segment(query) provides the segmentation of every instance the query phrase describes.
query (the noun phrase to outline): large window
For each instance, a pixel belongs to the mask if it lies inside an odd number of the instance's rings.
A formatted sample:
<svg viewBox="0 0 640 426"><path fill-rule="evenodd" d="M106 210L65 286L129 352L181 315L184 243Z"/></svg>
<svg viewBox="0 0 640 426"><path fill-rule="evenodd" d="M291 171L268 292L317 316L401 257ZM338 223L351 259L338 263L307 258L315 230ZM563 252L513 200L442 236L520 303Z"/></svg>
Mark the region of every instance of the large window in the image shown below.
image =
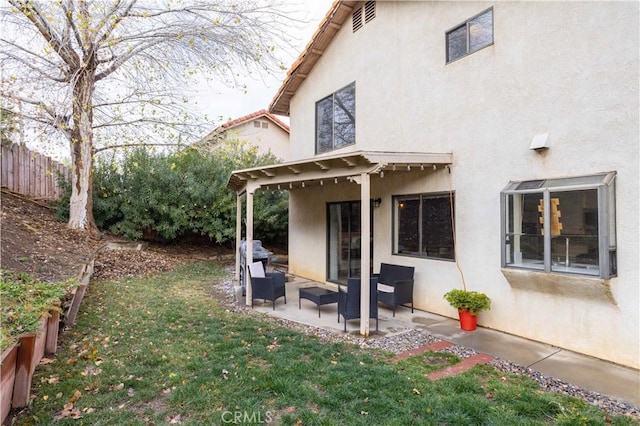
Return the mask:
<svg viewBox="0 0 640 426"><path fill-rule="evenodd" d="M447 63L474 52L493 43L493 9L489 9L459 25L446 33Z"/></svg>
<svg viewBox="0 0 640 426"><path fill-rule="evenodd" d="M502 193L502 228L503 236L502 259L503 267L516 267L542 271L589 275L607 278L616 275L615 191L615 172L604 174L570 178L511 182Z"/></svg>
<svg viewBox="0 0 640 426"><path fill-rule="evenodd" d="M334 150L355 143L355 82L354 82L316 103L316 153L322 153Z"/></svg>
<svg viewBox="0 0 640 426"><path fill-rule="evenodd" d="M453 194L424 194L394 197L394 215L393 254L430 258L454 260L453 211L452 203L454 199Z"/></svg>

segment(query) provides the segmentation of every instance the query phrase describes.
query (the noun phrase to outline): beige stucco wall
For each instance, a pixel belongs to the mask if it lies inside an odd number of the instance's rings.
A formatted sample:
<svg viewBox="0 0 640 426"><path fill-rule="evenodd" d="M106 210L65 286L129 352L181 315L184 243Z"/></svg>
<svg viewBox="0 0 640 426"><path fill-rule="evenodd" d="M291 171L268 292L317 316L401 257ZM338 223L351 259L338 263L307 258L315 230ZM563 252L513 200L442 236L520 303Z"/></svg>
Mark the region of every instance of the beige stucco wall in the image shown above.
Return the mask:
<svg viewBox="0 0 640 426"><path fill-rule="evenodd" d="M416 307L452 317L456 314L441 297L449 288L461 286L461 276L454 262L410 258L391 255L391 195L455 190L457 258L469 288L487 292L493 300L493 309L480 315L480 324L637 368L640 364L639 221L639 83L638 2L377 2L376 18L354 34L348 20L291 102L291 159L314 157L315 102L355 80L356 84L356 144L342 150L452 152L454 160L450 175L445 169L427 173L385 173L384 179L372 178L372 193L383 198L383 205L374 211L375 264L383 261L416 266ZM509 281L500 267L500 192L509 181L591 174L616 170L618 276L609 281L525 272L526 277L509 276ZM290 234L290 261L292 272L317 280L325 280L326 202L359 198L359 188L354 183L291 193ZM494 44L457 61L445 65L445 31L489 7L494 7ZM541 153L528 149L534 135L550 132L550 149ZM544 280L561 280L563 290L544 284Z"/></svg>
<svg viewBox="0 0 640 426"><path fill-rule="evenodd" d="M252 120L234 127L225 132L225 139L235 139L249 142L250 144L258 147L261 153L266 153L270 152L283 161L287 161L290 157L289 148L289 134L271 121L265 118ZM257 127L253 124L257 121L261 123L268 123L268 128Z"/></svg>

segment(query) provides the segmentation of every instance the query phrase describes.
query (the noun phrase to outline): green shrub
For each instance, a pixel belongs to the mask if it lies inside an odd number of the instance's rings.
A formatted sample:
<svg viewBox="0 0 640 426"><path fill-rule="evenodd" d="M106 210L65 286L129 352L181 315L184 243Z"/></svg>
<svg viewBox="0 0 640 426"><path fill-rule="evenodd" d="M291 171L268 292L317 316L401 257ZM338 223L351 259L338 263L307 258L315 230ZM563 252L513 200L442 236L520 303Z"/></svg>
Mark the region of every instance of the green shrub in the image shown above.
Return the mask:
<svg viewBox="0 0 640 426"><path fill-rule="evenodd" d="M167 243L172 243L193 235L203 236L219 244L232 242L235 238L236 210L236 195L226 187L231 171L276 163L277 159L271 155L260 155L256 148L238 141L232 141L213 152L191 148L172 154L153 154L146 150L140 149L133 152L117 165L112 162L96 161L94 172L93 196L94 216L98 228L131 239L155 239ZM286 243L288 224L288 194L283 191L259 191L254 200L254 238L281 245ZM65 221L68 217L70 190L57 209L58 216Z"/></svg>

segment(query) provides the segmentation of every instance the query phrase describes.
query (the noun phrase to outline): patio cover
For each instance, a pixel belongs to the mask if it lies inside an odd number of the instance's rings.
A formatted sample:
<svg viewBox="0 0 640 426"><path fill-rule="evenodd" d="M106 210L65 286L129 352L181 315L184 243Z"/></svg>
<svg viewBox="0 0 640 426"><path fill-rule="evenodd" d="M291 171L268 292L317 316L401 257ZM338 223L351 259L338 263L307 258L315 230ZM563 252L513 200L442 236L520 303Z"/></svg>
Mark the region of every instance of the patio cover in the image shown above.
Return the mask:
<svg viewBox="0 0 640 426"><path fill-rule="evenodd" d="M253 257L253 198L255 191L261 189L272 190L307 189L331 183L336 184L341 181L349 180L361 185L361 200L371 200L370 179L371 174L379 174L382 178L385 174L442 168L452 163L452 153L393 152L368 151L357 151L346 153L317 156L309 159L233 171L226 186L237 193L236 242L236 280L239 280L240 264L240 256L242 197L245 193L247 198L246 219L246 251L247 265ZM361 246L361 280L362 286L361 323L360 332L367 337L369 333L369 293L370 249L368 243ZM370 235L370 209L361 209L362 235ZM246 285L246 304L251 305L251 285ZM248 277L246 270L243 276Z"/></svg>

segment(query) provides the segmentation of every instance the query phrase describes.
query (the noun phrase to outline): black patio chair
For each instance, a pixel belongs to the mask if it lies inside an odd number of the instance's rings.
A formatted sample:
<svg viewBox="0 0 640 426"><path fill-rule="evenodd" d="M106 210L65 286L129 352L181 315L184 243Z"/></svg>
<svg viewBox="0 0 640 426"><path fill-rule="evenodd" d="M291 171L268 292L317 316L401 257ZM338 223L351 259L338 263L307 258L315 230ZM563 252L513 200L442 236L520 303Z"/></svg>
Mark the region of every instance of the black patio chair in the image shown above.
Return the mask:
<svg viewBox="0 0 640 426"><path fill-rule="evenodd" d="M411 304L411 312L414 313L413 302L414 267L389 264L385 263L381 263L380 273L376 275L378 278L377 291L378 289L378 301L391 306L393 310L393 315L395 318L395 311L397 306L409 303Z"/></svg>
<svg viewBox="0 0 640 426"><path fill-rule="evenodd" d="M279 272L265 273L263 263L260 261L249 264L249 274L251 283L252 295L251 305L253 309L253 299L262 299L266 302L267 300L272 301L273 306L273 310L275 310L275 301L281 297L284 297L284 302L286 305L285 273Z"/></svg>
<svg viewBox="0 0 640 426"><path fill-rule="evenodd" d="M340 322L340 316L344 317L344 331L346 332L347 320L358 319L362 316L360 308L361 282L360 278L348 278L346 291L343 286L339 286L338 299L338 322ZM370 282L370 293L369 318L375 318L376 322L376 332L378 330L377 281L377 277L371 277Z"/></svg>

